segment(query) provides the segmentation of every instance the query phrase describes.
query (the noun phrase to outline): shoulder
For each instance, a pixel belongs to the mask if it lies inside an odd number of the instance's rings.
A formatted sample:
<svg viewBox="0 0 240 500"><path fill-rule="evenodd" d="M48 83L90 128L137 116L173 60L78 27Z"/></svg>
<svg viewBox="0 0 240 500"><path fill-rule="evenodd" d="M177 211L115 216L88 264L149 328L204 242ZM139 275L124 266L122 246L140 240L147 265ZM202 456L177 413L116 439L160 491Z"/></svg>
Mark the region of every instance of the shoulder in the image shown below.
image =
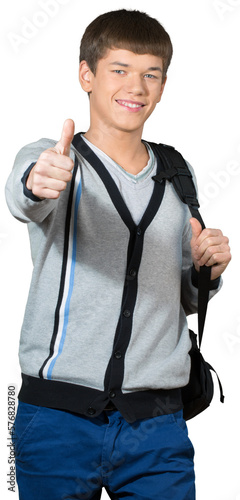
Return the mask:
<svg viewBox="0 0 240 500"><path fill-rule="evenodd" d="M35 142L30 143L22 147L17 154L16 159L21 161L24 157L25 160L26 156L32 156L37 157L45 150L55 146L57 142L53 140L45 138L43 138Z"/></svg>
<svg viewBox="0 0 240 500"><path fill-rule="evenodd" d="M195 172L193 167L191 163L173 146L167 144L159 143L159 144L147 141L146 140L147 143L152 149L155 154L155 155L159 155L162 159L167 159L167 163L172 167L178 168L178 166L183 165L181 166L186 166L190 173L191 173L196 190L197 190L197 181Z"/></svg>

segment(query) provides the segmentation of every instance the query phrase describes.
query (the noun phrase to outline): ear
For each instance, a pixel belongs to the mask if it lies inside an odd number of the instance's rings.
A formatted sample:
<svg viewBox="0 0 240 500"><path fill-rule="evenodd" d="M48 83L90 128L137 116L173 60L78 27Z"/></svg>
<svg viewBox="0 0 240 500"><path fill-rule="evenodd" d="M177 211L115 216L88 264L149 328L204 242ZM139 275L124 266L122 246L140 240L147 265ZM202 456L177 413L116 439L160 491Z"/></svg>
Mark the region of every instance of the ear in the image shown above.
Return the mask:
<svg viewBox="0 0 240 500"><path fill-rule="evenodd" d="M94 76L89 67L86 61L82 60L79 67L79 80L82 88L85 92L90 93L92 89L92 80L93 76Z"/></svg>
<svg viewBox="0 0 240 500"><path fill-rule="evenodd" d="M165 78L161 86L161 88L158 102L160 102L162 96L165 86L167 80L167 76L165 76Z"/></svg>

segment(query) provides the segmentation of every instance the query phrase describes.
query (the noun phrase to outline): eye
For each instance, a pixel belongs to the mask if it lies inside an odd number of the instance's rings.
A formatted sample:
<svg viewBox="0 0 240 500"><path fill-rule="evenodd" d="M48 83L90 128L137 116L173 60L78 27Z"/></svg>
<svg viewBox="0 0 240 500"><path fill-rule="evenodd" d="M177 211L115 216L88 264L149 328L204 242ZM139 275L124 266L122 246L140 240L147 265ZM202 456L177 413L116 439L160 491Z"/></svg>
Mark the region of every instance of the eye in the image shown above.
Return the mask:
<svg viewBox="0 0 240 500"><path fill-rule="evenodd" d="M125 73L125 71L123 70L117 69L112 71L117 74L121 74L121 75Z"/></svg>
<svg viewBox="0 0 240 500"><path fill-rule="evenodd" d="M145 74L144 77L147 78L152 79L156 79L157 77L155 75L151 74Z"/></svg>

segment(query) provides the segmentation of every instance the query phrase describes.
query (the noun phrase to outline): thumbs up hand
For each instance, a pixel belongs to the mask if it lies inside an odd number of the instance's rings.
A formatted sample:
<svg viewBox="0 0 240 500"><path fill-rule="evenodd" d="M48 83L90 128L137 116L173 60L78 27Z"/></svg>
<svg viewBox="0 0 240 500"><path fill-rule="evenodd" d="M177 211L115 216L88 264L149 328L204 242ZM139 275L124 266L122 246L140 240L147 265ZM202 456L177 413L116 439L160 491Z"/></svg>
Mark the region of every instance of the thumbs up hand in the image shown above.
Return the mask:
<svg viewBox="0 0 240 500"><path fill-rule="evenodd" d="M74 135L75 124L74 124L73 120L69 119L67 119L64 123L63 127L60 141L56 144L55 148L53 148L56 152L61 154L62 155L69 156L70 152L71 143L73 139Z"/></svg>
<svg viewBox="0 0 240 500"><path fill-rule="evenodd" d="M199 271L200 266L206 265L207 266L212 266L211 277L212 281L217 278L224 272L231 259L231 256L228 237L223 236L222 230L214 229L202 229L201 225L197 219L191 217L190 222L192 229L192 237L191 241L192 257L194 265L197 271Z"/></svg>
<svg viewBox="0 0 240 500"><path fill-rule="evenodd" d="M67 119L64 123L60 141L52 148L46 150L41 153L37 162L29 174L26 184L27 189L31 190L33 194L41 199L57 199L60 195L60 193L66 189L67 183L71 181L74 164L73 160L69 157L71 144L74 136L74 130L75 126L73 120Z"/></svg>

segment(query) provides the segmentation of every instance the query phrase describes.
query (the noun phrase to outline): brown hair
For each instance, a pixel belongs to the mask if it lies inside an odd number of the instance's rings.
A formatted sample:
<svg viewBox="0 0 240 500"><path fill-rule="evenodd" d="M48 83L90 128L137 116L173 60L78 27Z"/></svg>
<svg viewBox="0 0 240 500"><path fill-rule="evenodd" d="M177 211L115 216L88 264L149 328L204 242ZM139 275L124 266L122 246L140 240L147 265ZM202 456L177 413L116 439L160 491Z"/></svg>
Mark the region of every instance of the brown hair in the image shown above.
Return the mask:
<svg viewBox="0 0 240 500"><path fill-rule="evenodd" d="M163 78L165 78L168 67L171 61L173 50L171 40L168 34L159 22L145 13L135 10L123 10L112 11L101 15L92 21L86 29L81 41L79 61L85 60L93 73L96 74L97 65L98 61L105 56L107 49L111 49L115 48L129 50L137 54L151 54L162 58L163 62Z"/></svg>

